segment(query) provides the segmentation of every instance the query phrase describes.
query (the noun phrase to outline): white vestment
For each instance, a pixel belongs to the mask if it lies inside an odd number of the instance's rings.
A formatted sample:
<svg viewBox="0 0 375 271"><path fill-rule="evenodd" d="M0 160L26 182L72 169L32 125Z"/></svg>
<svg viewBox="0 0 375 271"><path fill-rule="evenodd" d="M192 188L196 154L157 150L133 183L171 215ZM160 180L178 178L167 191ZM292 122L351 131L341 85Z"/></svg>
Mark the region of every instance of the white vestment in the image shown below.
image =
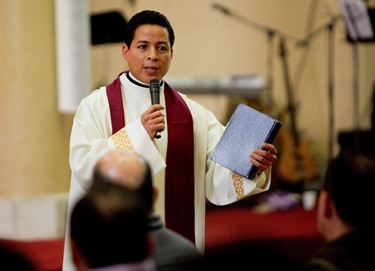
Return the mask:
<svg viewBox="0 0 375 271"><path fill-rule="evenodd" d="M154 179L154 183L159 191L158 199L155 205L155 212L159 214L164 218L164 190L166 159L168 121L160 139L151 140L141 123L140 118L141 114L149 108L151 104L150 92L148 88L138 86L129 81L123 73L120 77L122 88L123 103L125 108L125 127L112 135L112 129L110 113L106 91L106 86L94 91L81 101L74 118L70 144L70 164L72 175L68 209L67 226L64 253L64 271L72 270L67 268L70 255L68 242L70 214L74 204L89 186L93 168L96 161L99 157L109 150L114 149L133 150L143 155L150 164ZM226 205L252 195L260 193L269 189L271 178L270 169L251 180L246 179L211 161L210 157L213 151L222 135L225 128L209 110L180 93L182 97L188 106L193 118L194 140L194 195L195 217L195 242L199 251L204 252L205 228L205 209L206 199L216 205ZM164 85L160 88L160 103L165 107ZM163 112L165 117L167 112Z"/></svg>

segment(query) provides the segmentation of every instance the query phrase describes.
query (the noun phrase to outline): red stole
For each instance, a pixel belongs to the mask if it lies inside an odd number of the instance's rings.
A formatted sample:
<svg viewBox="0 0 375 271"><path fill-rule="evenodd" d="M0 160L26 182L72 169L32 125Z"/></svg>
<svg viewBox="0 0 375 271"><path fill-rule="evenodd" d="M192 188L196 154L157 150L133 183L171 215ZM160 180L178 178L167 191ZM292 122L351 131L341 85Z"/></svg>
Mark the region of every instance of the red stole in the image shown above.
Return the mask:
<svg viewBox="0 0 375 271"><path fill-rule="evenodd" d="M194 138L192 117L189 109L185 102L179 94L164 81L164 91L166 108L168 131L168 138L166 164L165 205L165 213L166 227L175 231L189 239L195 243L195 227L194 204ZM106 89L110 110L113 134L125 126L125 117L122 99L120 78L118 76L111 84L107 85Z"/></svg>

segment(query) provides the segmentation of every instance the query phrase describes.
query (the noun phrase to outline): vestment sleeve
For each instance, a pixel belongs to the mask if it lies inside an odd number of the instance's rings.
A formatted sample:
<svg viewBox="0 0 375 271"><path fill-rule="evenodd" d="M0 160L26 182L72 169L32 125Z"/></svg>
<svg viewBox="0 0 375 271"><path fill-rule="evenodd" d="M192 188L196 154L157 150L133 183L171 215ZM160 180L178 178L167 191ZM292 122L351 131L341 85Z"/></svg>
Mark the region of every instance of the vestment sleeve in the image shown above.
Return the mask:
<svg viewBox="0 0 375 271"><path fill-rule="evenodd" d="M162 169L166 167L166 163L155 146L141 123L140 119L136 119L128 124L122 129L112 136L111 139L116 148L116 149L125 150L135 151L143 156L147 160L150 165L151 169L153 175L155 175Z"/></svg>
<svg viewBox="0 0 375 271"><path fill-rule="evenodd" d="M95 91L81 101L74 118L71 135L69 160L72 173L78 182L84 189L88 188L91 182L92 170L97 159L107 151L113 149L135 151L143 155L150 163L152 172L156 174L160 170L165 167L165 162L146 132L139 119L134 120L121 129L116 133L112 135L112 128L107 97L105 87Z"/></svg>
<svg viewBox="0 0 375 271"><path fill-rule="evenodd" d="M85 189L86 189L90 186L93 167L97 159L107 151L114 148L113 142L109 139L111 135L111 129L110 116L108 108L108 103L105 94L105 90L100 89L93 92L88 96L82 100L78 108L74 117L73 122L70 140L70 146L69 161L72 172L78 183Z"/></svg>
<svg viewBox="0 0 375 271"><path fill-rule="evenodd" d="M207 129L208 133L207 146L207 154L206 165L207 169L206 178L206 196L211 202L217 205L226 205L245 198L265 191L269 189L271 178L270 169L257 176L253 179L248 179L239 175L216 163L210 159L211 155L222 135L225 129L225 128L210 111L206 111L207 119Z"/></svg>

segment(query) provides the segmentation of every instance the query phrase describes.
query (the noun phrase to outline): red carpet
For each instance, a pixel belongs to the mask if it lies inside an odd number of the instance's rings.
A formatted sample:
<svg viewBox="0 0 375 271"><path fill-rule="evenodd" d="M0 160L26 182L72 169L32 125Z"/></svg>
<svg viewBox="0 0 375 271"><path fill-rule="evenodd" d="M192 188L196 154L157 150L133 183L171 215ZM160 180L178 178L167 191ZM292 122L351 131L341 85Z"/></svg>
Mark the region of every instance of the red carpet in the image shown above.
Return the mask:
<svg viewBox="0 0 375 271"><path fill-rule="evenodd" d="M64 244L64 239L56 239L54 240L26 241L0 240L0 243L8 245L14 248L22 253L28 257L34 265L39 271L61 271L62 269L63 250Z"/></svg>
<svg viewBox="0 0 375 271"><path fill-rule="evenodd" d="M251 241L261 241L270 244L276 249L301 261L307 260L323 243L323 239L319 234L316 228L316 210L306 211L300 207L287 211L282 211L265 214L256 213L250 208L243 208L239 207L231 208L225 207L214 207L207 212L206 229L206 253L214 252L216 248L220 248L227 245L231 245L235 243L245 243Z"/></svg>

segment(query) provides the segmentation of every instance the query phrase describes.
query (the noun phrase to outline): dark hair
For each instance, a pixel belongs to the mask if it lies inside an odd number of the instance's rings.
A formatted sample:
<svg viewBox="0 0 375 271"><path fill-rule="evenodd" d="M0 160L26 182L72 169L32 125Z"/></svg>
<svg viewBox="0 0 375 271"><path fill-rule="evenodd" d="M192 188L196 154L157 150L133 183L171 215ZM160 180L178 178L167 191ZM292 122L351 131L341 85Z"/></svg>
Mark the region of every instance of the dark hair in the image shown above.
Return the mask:
<svg viewBox="0 0 375 271"><path fill-rule="evenodd" d="M32 260L26 253L11 245L8 245L5 243L1 244L0 245L0 256L2 268L6 270L10 270L31 271L36 271L37 269Z"/></svg>
<svg viewBox="0 0 375 271"><path fill-rule="evenodd" d="M156 11L148 10L143 10L132 17L127 24L125 31L124 40L125 43L129 48L134 38L134 34L137 28L142 25L149 24L154 25L158 25L167 29L169 35L169 39L171 48L173 48L175 38L174 31L169 21L166 16Z"/></svg>
<svg viewBox="0 0 375 271"><path fill-rule="evenodd" d="M373 221L371 226L369 216L372 212L373 201L373 197L375 189L375 159L372 154L363 152L358 150L344 150L335 158L330 161L327 168L324 181L324 188L332 198L335 204L338 213L342 220L354 227L373 230ZM362 187L363 189L354 190L357 187Z"/></svg>
<svg viewBox="0 0 375 271"><path fill-rule="evenodd" d="M139 187L134 189L134 192L145 202L147 210L150 212L153 210L153 180L150 166L149 165L145 159L144 162L145 167L144 176L144 180Z"/></svg>
<svg viewBox="0 0 375 271"><path fill-rule="evenodd" d="M148 249L147 216L145 207L142 200L134 193L117 184L109 182L99 182L93 184L88 191L76 204L71 215L71 219L70 236L80 250L86 260L92 268L96 268L116 264L137 262L143 260L147 257Z"/></svg>

